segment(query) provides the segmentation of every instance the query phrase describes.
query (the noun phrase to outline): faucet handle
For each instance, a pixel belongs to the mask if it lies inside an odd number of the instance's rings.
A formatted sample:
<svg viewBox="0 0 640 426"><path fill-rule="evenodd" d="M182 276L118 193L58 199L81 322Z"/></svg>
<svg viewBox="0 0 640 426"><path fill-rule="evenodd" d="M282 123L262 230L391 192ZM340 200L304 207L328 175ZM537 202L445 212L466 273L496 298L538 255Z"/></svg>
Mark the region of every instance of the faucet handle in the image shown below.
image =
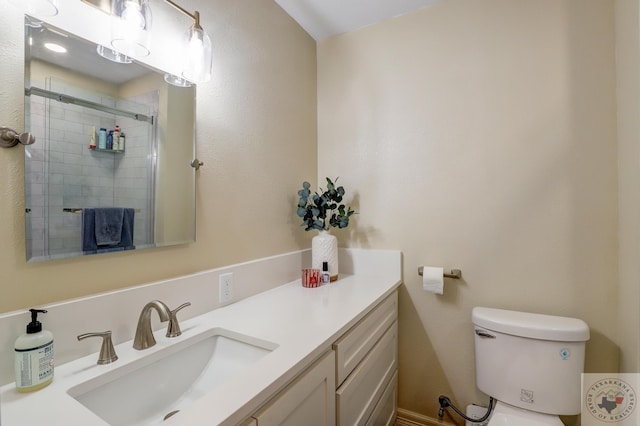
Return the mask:
<svg viewBox="0 0 640 426"><path fill-rule="evenodd" d="M111 336L113 332L109 331L82 334L77 336L78 341L82 340L89 337L102 337L103 339L98 361L97 362L98 365L102 365L111 363L116 361L118 358L113 345Z"/></svg>
<svg viewBox="0 0 640 426"><path fill-rule="evenodd" d="M182 335L176 314L177 312L186 307L192 305L189 301L172 310L169 313L169 323L167 329L166 337L176 337Z"/></svg>

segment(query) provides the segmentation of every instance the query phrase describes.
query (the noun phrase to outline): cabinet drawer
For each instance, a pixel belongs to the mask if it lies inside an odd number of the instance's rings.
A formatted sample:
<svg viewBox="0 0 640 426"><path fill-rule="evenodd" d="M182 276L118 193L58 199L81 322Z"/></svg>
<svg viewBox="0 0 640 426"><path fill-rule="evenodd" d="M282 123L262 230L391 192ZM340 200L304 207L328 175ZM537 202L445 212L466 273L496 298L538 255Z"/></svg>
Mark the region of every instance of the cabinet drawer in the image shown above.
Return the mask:
<svg viewBox="0 0 640 426"><path fill-rule="evenodd" d="M366 423L366 426L391 426L395 424L397 408L397 370L395 373L375 408L370 418Z"/></svg>
<svg viewBox="0 0 640 426"><path fill-rule="evenodd" d="M336 410L338 414L338 425L352 426L357 425L363 425L370 416L387 386L397 369L397 322L394 322L378 342L336 392Z"/></svg>
<svg viewBox="0 0 640 426"><path fill-rule="evenodd" d="M382 302L371 312L337 341L333 346L336 352L336 383L339 387L343 382L376 343L388 328L397 318L397 292L395 292Z"/></svg>

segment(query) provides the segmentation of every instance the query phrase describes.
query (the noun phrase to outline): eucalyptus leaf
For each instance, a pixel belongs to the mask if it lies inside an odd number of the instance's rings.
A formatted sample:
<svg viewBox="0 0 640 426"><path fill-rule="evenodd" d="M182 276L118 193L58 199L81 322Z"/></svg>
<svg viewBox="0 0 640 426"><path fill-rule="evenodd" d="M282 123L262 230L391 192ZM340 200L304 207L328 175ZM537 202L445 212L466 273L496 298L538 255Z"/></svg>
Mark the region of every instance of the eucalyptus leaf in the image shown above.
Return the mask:
<svg viewBox="0 0 640 426"><path fill-rule="evenodd" d="M306 198L310 195L310 191L307 189L303 189L298 191L298 195L301 197L305 197Z"/></svg>
<svg viewBox="0 0 640 426"><path fill-rule="evenodd" d="M330 227L345 228L349 225L349 217L357 212L341 203L346 192L342 186L336 187L337 178L333 181L327 177L327 189L311 194L309 182L303 182L302 189L298 191L299 199L296 213L301 218L306 231L315 230L326 230Z"/></svg>

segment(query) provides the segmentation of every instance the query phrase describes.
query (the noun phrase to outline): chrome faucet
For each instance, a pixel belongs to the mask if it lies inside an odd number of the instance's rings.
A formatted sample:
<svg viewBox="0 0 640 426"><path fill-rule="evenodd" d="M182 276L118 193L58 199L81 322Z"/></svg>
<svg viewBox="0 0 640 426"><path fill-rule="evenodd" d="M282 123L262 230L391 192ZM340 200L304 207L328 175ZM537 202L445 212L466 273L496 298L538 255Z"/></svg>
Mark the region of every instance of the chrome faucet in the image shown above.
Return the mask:
<svg viewBox="0 0 640 426"><path fill-rule="evenodd" d="M139 350L143 350L155 345L156 343L151 326L151 310L154 309L158 312L161 322L165 322L169 320L170 310L166 304L158 300L154 300L145 305L140 314L136 330L133 346L134 349Z"/></svg>

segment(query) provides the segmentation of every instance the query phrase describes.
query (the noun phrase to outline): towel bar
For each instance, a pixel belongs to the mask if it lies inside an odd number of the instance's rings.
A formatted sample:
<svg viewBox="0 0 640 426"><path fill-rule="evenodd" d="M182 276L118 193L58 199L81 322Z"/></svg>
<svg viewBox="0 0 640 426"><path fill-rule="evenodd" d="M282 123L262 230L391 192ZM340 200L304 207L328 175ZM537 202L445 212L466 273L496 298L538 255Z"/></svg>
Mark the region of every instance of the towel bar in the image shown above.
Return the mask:
<svg viewBox="0 0 640 426"><path fill-rule="evenodd" d="M457 279L461 279L462 275L462 271L459 269L453 269L449 273L445 272L444 271L443 276L447 278ZM421 276L423 275L423 271L424 267L420 266L419 268L418 266L418 275Z"/></svg>
<svg viewBox="0 0 640 426"><path fill-rule="evenodd" d="M63 208L63 212L74 213L81 213L83 209L81 208ZM140 213L141 210L139 209L134 209L135 213Z"/></svg>

